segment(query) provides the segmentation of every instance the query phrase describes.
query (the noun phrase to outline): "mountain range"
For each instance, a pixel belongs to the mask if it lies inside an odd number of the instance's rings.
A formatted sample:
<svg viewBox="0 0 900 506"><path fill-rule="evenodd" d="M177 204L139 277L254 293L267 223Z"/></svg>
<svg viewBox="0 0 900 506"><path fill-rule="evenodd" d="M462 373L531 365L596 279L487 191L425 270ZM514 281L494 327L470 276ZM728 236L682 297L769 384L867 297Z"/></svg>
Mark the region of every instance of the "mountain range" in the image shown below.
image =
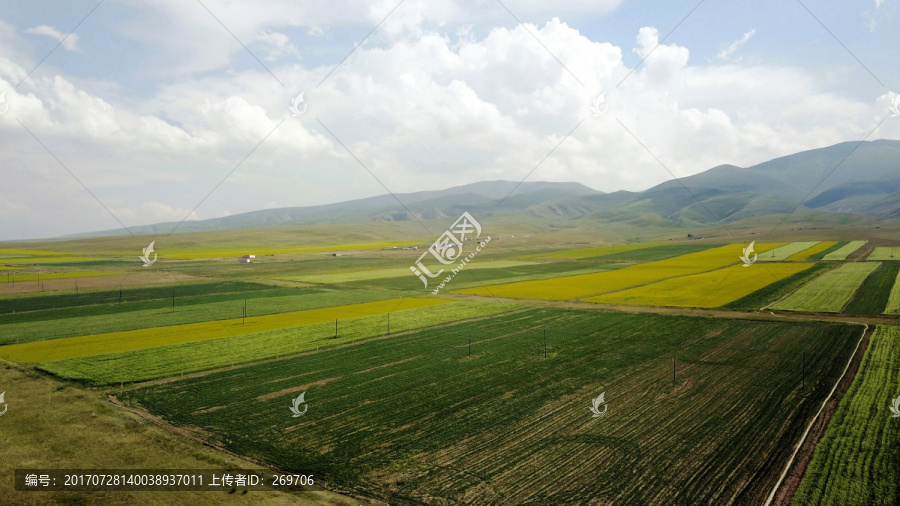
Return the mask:
<svg viewBox="0 0 900 506"><path fill-rule="evenodd" d="M558 223L570 220L591 220L598 223L621 222L638 226L649 223L661 225L702 226L787 213L822 218L852 215L887 219L900 217L900 140L877 140L860 142L847 142L781 157L747 168L730 165L721 165L691 176L669 181L640 192L619 191L610 193L600 192L578 183L491 181L468 184L442 190L379 196L325 205L260 210L221 218L183 222L178 232L206 231L279 226L387 221L454 219L466 210L475 216L514 215L518 218ZM173 222L130 228L133 234L167 233L175 226ZM125 230L112 230L88 235L120 235Z"/></svg>

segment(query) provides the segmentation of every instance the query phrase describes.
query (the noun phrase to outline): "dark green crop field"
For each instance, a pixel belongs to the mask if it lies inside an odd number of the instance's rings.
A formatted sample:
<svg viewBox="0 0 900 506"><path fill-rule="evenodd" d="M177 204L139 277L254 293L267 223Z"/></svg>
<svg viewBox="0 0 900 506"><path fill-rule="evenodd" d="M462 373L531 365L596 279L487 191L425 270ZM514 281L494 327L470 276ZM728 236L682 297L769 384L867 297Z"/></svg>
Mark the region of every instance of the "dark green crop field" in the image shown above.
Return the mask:
<svg viewBox="0 0 900 506"><path fill-rule="evenodd" d="M126 390L121 398L229 450L293 472L310 474L333 487L398 504L499 504L585 504L595 502L627 504L760 504L774 485L792 449L844 367L861 334L858 327L838 324L758 322L572 310L533 309L460 324L439 326L315 353ZM299 418L291 417L292 400L304 391L308 411ZM605 393L605 415L593 418L588 408L598 395ZM807 352L806 388L801 388L801 357Z"/></svg>

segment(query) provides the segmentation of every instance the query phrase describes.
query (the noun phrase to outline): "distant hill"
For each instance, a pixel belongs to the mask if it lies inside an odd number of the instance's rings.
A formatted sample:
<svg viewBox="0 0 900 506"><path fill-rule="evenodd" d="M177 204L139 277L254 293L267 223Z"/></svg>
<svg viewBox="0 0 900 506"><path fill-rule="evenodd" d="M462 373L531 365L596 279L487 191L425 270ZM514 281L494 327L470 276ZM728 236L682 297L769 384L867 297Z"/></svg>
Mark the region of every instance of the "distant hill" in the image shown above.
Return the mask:
<svg viewBox="0 0 900 506"><path fill-rule="evenodd" d="M795 212L814 215L816 221L841 220L850 215L867 215L881 219L900 218L900 140L878 140L869 142L847 142L781 157L747 168L730 165L721 165L692 176L666 182L641 192L598 192L579 183L488 181L463 185L442 190L379 196L325 205L262 210L220 218L183 222L178 232L206 231L296 225L451 219L466 211L480 217L502 217L520 222L559 223L570 220L586 220L599 226L605 223L621 223L638 227L649 225L698 227ZM169 233L175 222L130 228L134 234ZM89 235L120 235L124 230L113 230Z"/></svg>

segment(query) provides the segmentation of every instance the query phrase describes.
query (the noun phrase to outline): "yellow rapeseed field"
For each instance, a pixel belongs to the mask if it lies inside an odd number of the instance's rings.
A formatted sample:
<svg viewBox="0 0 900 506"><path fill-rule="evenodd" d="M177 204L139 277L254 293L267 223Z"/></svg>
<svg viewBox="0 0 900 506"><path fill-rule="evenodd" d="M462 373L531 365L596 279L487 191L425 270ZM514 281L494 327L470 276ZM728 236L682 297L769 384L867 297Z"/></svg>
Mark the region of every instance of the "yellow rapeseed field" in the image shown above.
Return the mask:
<svg viewBox="0 0 900 506"><path fill-rule="evenodd" d="M434 298L403 298L389 300L246 318L246 323L242 323L242 318L100 334L27 343L0 347L0 357L22 363L35 363L76 357L119 352L254 333L344 319L354 318L449 303L454 301Z"/></svg>
<svg viewBox="0 0 900 506"><path fill-rule="evenodd" d="M502 297L559 300L574 299L611 292L675 277L690 275L721 268L739 262L744 245L733 244L668 259L640 264L612 271L561 277L544 280L527 281L458 290L453 293L479 294ZM755 252L764 252L787 243L774 243L764 244L756 243Z"/></svg>
<svg viewBox="0 0 900 506"><path fill-rule="evenodd" d="M806 260L811 256L826 250L832 247L837 244L837 241L822 241L818 245L795 254L789 257L787 260L795 261L799 261Z"/></svg>
<svg viewBox="0 0 900 506"><path fill-rule="evenodd" d="M709 308L722 306L756 291L774 282L811 267L813 263L768 263L748 266L738 265L699 274L684 276L604 295L583 299L586 301L598 303Z"/></svg>

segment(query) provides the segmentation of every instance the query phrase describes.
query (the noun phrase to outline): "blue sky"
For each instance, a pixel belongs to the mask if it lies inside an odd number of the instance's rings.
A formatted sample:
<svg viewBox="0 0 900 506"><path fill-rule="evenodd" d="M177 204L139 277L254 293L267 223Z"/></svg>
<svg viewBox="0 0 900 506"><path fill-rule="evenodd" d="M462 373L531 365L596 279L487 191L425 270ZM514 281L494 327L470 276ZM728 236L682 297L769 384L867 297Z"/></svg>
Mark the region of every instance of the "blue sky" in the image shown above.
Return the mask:
<svg viewBox="0 0 900 506"><path fill-rule="evenodd" d="M10 109L0 117L0 161L7 183L0 191L0 240L42 237L118 227L115 217L128 226L174 220L216 217L263 208L314 205L385 193L383 188L353 158L357 158L394 193L436 189L487 179L521 180L575 125L579 126L529 180L578 181L602 191L639 190L672 178L620 125L624 124L678 177L725 163L749 165L789 153L862 138L900 138L900 119L890 122L886 112L900 89L900 68L896 55L900 9L896 0L743 2L523 1L387 1L239 2L219 0L104 0L58 49L52 48L98 4L97 0L11 2L0 14L0 88ZM291 117L287 105L302 90L309 109L299 117ZM595 117L589 109L594 98L605 91L609 112ZM322 83L322 79L384 18L384 22ZM246 160L199 207L195 206L246 156Z"/></svg>

